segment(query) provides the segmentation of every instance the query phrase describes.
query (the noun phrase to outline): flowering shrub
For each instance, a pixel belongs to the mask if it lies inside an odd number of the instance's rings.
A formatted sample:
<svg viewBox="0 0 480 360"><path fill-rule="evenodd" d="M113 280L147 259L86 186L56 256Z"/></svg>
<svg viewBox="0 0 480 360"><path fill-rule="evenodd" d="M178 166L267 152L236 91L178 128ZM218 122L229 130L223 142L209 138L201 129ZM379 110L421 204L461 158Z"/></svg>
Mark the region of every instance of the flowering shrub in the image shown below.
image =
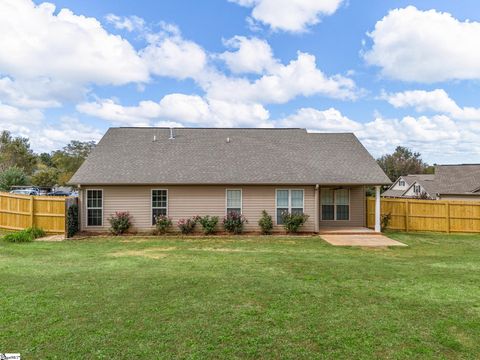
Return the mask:
<svg viewBox="0 0 480 360"><path fill-rule="evenodd" d="M244 223L248 223L247 219L241 214L235 211L229 213L224 217L223 221L223 225L226 231L230 233L237 234L243 233L243 229Z"/></svg>
<svg viewBox="0 0 480 360"><path fill-rule="evenodd" d="M268 214L266 210L262 210L262 217L259 219L258 224L260 226L262 234L267 235L272 233L273 225L273 223L272 216Z"/></svg>
<svg viewBox="0 0 480 360"><path fill-rule="evenodd" d="M285 212L282 215L283 225L287 233L294 233L298 232L299 228L304 225L304 223L308 220L309 216L304 214L296 214Z"/></svg>
<svg viewBox="0 0 480 360"><path fill-rule="evenodd" d="M199 216L194 216L196 217L186 219L182 219L178 220L177 225L182 234L186 235L192 233L194 230L196 225L200 218Z"/></svg>
<svg viewBox="0 0 480 360"><path fill-rule="evenodd" d="M164 215L160 215L155 217L156 222L155 227L156 225L156 233L161 235L166 234L171 227L172 225L172 220L168 217Z"/></svg>
<svg viewBox="0 0 480 360"><path fill-rule="evenodd" d="M202 226L204 234L207 235L212 234L214 233L219 220L219 218L215 216L211 217L208 215L201 217L198 220Z"/></svg>
<svg viewBox="0 0 480 360"><path fill-rule="evenodd" d="M110 217L109 220L111 226L110 229L111 233L115 235L120 235L126 232L131 226L131 218L129 212L115 212L115 214Z"/></svg>

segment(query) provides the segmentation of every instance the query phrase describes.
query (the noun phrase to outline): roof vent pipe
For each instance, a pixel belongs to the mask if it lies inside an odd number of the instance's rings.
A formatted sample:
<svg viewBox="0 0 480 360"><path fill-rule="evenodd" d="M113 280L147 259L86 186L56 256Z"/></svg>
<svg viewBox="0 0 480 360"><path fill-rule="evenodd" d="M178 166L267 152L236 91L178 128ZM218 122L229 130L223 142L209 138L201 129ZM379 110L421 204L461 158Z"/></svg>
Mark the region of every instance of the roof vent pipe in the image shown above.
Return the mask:
<svg viewBox="0 0 480 360"><path fill-rule="evenodd" d="M156 142L157 138L156 140L156 135L154 135L153 138L153 142Z"/></svg>
<svg viewBox="0 0 480 360"><path fill-rule="evenodd" d="M231 138L227 137L226 142L229 143L230 143L230 139Z"/></svg>
<svg viewBox="0 0 480 360"><path fill-rule="evenodd" d="M169 139L171 140L176 138L175 137L174 128L172 127L170 127L170 135Z"/></svg>

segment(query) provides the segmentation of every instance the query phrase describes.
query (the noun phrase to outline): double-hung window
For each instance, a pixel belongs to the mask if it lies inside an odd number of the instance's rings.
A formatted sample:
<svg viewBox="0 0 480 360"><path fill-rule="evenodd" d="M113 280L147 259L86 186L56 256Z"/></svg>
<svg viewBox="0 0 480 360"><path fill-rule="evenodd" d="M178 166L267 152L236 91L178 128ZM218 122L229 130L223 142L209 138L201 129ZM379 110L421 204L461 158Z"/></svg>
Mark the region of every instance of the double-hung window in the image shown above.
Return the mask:
<svg viewBox="0 0 480 360"><path fill-rule="evenodd" d="M404 187L406 185L404 180L399 180L398 184L400 187Z"/></svg>
<svg viewBox="0 0 480 360"><path fill-rule="evenodd" d="M103 190L86 190L87 200L87 226L103 226Z"/></svg>
<svg viewBox="0 0 480 360"><path fill-rule="evenodd" d="M152 190L151 205L152 209L151 214L152 212L152 225L155 225L157 216L167 216L168 200L168 191L166 190Z"/></svg>
<svg viewBox="0 0 480 360"><path fill-rule="evenodd" d="M349 220L349 198L350 194L349 189L321 189L321 210L322 220Z"/></svg>
<svg viewBox="0 0 480 360"><path fill-rule="evenodd" d="M226 192L226 213L227 215L232 213L241 214L242 212L242 190L238 189L227 189Z"/></svg>
<svg viewBox="0 0 480 360"><path fill-rule="evenodd" d="M282 219L284 213L299 214L304 214L304 189L278 189L276 192L276 221L278 225L283 225L283 217Z"/></svg>
<svg viewBox="0 0 480 360"><path fill-rule="evenodd" d="M415 184L414 187L414 193L416 194L420 194L421 190L421 186L417 184Z"/></svg>

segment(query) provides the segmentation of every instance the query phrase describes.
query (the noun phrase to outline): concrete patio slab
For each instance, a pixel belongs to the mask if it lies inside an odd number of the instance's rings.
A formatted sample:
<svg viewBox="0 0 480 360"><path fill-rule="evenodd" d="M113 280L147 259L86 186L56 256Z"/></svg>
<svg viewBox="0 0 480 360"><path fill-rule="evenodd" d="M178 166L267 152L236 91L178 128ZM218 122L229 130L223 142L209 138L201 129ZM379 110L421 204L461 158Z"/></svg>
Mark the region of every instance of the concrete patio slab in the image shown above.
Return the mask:
<svg viewBox="0 0 480 360"><path fill-rule="evenodd" d="M348 246L371 247L377 247L400 246L405 247L409 245L407 245L389 238L380 234L375 233L371 234L320 234L321 238L330 244L336 246Z"/></svg>

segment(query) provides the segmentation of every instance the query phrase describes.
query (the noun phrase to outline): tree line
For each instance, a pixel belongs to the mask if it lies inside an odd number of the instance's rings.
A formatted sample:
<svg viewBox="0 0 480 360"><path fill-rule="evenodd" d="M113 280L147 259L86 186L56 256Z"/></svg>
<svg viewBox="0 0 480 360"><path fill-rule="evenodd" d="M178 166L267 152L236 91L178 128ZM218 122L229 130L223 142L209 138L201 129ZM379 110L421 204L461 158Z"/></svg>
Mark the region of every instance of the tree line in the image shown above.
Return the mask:
<svg viewBox="0 0 480 360"><path fill-rule="evenodd" d="M0 141L0 190L7 191L13 186L33 185L41 187L52 187L58 185L66 185L70 179L80 166L95 146L95 141L84 142L73 140L60 150L53 151L49 153L43 153L37 154L31 149L29 139L22 137L14 137L9 131L5 130L1 132Z"/></svg>

